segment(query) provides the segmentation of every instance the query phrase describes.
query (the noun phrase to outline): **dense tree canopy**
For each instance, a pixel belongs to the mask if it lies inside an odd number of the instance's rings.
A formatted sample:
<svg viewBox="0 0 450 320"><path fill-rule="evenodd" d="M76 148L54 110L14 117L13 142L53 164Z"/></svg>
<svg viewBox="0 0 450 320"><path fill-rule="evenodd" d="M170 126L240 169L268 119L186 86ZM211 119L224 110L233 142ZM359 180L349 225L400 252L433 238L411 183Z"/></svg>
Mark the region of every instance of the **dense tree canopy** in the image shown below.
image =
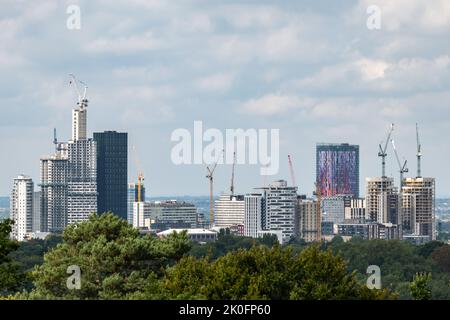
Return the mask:
<svg viewBox="0 0 450 320"><path fill-rule="evenodd" d="M206 258L197 259L193 257L184 258L169 270L163 285L173 299L194 299L198 298L207 299L370 299L394 297L386 291L370 290L364 285L358 282L353 274L348 273L345 262L339 257L333 255L331 251L320 251L317 246L311 246L296 256L291 250L275 246L270 249L264 246L255 246L247 250L241 249L235 252L231 252L211 262Z"/></svg>
<svg viewBox="0 0 450 320"><path fill-rule="evenodd" d="M0 222L0 296L8 294L17 290L20 288L23 278L22 274L19 271L19 265L13 261L9 256L10 253L15 251L19 247L19 243L10 239L10 233L12 229L12 225L15 223L11 220L7 219Z"/></svg>
<svg viewBox="0 0 450 320"><path fill-rule="evenodd" d="M32 274L36 287L30 297L44 298L93 299L118 299L140 290L145 283L163 275L165 266L179 259L190 249L190 243L184 234L176 234L163 240L158 239L149 235L143 236L125 221L111 214L100 215L92 215L88 221L67 227L63 234L63 242L44 255L44 263L36 268ZM66 284L68 276L67 269L71 265L79 266L81 273L81 289L69 290Z"/></svg>

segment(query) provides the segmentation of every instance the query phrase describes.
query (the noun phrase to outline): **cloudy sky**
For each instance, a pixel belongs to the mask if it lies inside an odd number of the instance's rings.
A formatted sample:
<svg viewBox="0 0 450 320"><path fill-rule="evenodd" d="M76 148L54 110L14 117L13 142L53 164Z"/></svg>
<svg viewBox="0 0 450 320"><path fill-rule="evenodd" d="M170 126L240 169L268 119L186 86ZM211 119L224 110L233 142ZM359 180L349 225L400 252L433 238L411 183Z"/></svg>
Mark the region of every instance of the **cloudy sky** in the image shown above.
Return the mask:
<svg viewBox="0 0 450 320"><path fill-rule="evenodd" d="M395 140L401 156L409 160L410 174L415 175L415 122L420 122L423 151L423 175L437 177L437 195L450 197L450 0L275 1L147 0L49 1L1 0L0 25L0 196L9 194L13 178L20 173L30 174L37 183L39 179L39 157L51 153L53 128L57 126L60 140L69 140L71 110L76 98L68 83L68 74L73 73L89 85L89 132L115 129L129 133L129 144L136 146L145 176L149 195L206 195L208 191L205 167L201 165L177 166L172 163L170 153L174 143L170 141L171 132L179 127L193 130L194 120L202 120L206 128L280 129L280 172L267 180L289 178L287 155L292 154L296 179L302 192L311 193L315 174L315 142L346 142L361 145L361 190L364 190L364 177L379 175L381 170L377 155L379 143L385 138L390 122L395 123ZM247 192L264 182L257 165L239 165L236 169L236 192ZM70 30L66 27L67 7L72 4L79 5L81 12L81 30ZM215 191L228 191L231 172L229 164L216 169ZM369 30L366 25L368 6L375 4L381 9L381 30ZM390 147L386 172L398 179L398 170ZM135 180L136 164L131 157L129 165L129 179Z"/></svg>

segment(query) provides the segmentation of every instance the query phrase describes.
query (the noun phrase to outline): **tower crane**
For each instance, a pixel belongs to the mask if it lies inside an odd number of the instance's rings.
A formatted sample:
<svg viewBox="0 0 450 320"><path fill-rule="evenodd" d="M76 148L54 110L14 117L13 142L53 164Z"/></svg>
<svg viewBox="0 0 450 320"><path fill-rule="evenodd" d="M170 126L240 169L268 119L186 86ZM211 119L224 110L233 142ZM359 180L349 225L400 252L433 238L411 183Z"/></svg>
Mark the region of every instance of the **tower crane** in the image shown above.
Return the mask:
<svg viewBox="0 0 450 320"><path fill-rule="evenodd" d="M386 177L386 171L385 173L386 167L386 162L385 162L387 154L387 149L390 138L394 129L394 124L392 123L388 134L384 148L383 149L381 144L379 144L379 148L380 150L378 154L378 156L382 158L382 177Z"/></svg>
<svg viewBox="0 0 450 320"><path fill-rule="evenodd" d="M206 178L209 180L210 188L210 227L214 227L214 218L213 199L213 175L219 161L223 154L224 150L223 149L221 153L219 156L216 161L213 165L211 169L210 166L206 166L207 172Z"/></svg>
<svg viewBox="0 0 450 320"><path fill-rule="evenodd" d="M289 168L290 172L291 179L292 183L292 186L294 187L298 186L296 184L295 176L293 168L292 160L291 155L288 155Z"/></svg>
<svg viewBox="0 0 450 320"><path fill-rule="evenodd" d="M400 161L400 160L395 144L394 139L391 139L391 141L396 158L399 167L400 177L400 189L402 188L403 184L403 179L404 173L410 172L409 171L409 169L407 167L407 160L404 161L403 166Z"/></svg>
<svg viewBox="0 0 450 320"><path fill-rule="evenodd" d="M234 194L234 177L235 171L236 155L236 151L234 151L233 156L232 174L231 177L231 184L230 188L231 198Z"/></svg>
<svg viewBox="0 0 450 320"><path fill-rule="evenodd" d="M69 85L73 85L77 94L78 98L77 105L82 109L86 108L88 105L88 101L86 97L87 95L87 91L88 87L87 86L84 82L77 79L74 74L69 74L70 79L69 81ZM78 83L84 86L83 93L81 93Z"/></svg>
<svg viewBox="0 0 450 320"><path fill-rule="evenodd" d="M421 145L419 137L419 127L417 123L416 124L416 132L417 150L417 177L420 178L421 176L421 160L422 154L421 149Z"/></svg>
<svg viewBox="0 0 450 320"><path fill-rule="evenodd" d="M395 144L394 139L391 140L391 141L396 158L399 168L400 175L399 192L399 209L398 220L402 218L399 217L403 217L403 188L402 190L403 185L403 181L404 173L406 173L409 171L407 167L407 160L405 160L403 166L401 164ZM399 221L396 222L399 223Z"/></svg>

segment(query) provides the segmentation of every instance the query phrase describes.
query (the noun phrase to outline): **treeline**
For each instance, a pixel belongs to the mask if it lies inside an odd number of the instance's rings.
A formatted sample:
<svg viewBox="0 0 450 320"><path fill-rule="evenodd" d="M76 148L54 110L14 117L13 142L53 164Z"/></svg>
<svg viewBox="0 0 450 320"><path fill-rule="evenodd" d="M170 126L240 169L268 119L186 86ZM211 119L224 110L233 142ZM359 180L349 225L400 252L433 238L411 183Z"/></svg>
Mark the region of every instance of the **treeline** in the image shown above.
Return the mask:
<svg viewBox="0 0 450 320"><path fill-rule="evenodd" d="M9 240L10 222L6 221L0 224L0 295L15 299L398 299L450 299L449 280L449 246L439 242L433 242L417 247L398 241L368 241L357 239L344 243L340 237L328 243L308 244L296 241L281 247L274 236L255 239L235 236L227 232L220 233L217 241L203 245L190 242L185 233L172 235L162 240L149 235L143 236L126 222L110 214L98 216L92 216L89 221L67 227L63 235L20 243ZM383 290L369 290L366 285L367 276L366 271L369 265L379 265ZM68 286L68 282L77 282L76 275L66 273L75 266L81 271L79 287Z"/></svg>

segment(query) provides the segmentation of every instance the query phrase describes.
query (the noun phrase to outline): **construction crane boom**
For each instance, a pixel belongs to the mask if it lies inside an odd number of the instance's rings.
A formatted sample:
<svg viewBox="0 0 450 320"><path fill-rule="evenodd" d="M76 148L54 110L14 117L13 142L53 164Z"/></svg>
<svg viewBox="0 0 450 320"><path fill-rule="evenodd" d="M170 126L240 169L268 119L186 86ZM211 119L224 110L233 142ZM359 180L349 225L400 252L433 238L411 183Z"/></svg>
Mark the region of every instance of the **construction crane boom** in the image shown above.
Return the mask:
<svg viewBox="0 0 450 320"><path fill-rule="evenodd" d="M400 177L400 189L403 185L403 174L408 172L409 170L407 167L407 160L404 161L403 165L402 165L395 145L394 139L391 139L391 141L396 158L399 167Z"/></svg>
<svg viewBox="0 0 450 320"><path fill-rule="evenodd" d="M421 149L421 145L419 137L419 127L417 122L416 125L416 133L417 151L417 177L420 178L421 176L421 160L422 154Z"/></svg>
<svg viewBox="0 0 450 320"><path fill-rule="evenodd" d="M386 177L386 171L385 173L386 168L386 164L385 162L387 154L387 149L392 133L394 129L394 124L391 124L391 125L386 141L384 148L379 143L379 148L380 150L378 154L378 156L382 158L382 177Z"/></svg>
<svg viewBox="0 0 450 320"><path fill-rule="evenodd" d="M233 156L233 162L232 169L231 182L230 191L232 197L234 194L234 177L235 171L236 155L236 151L234 151Z"/></svg>
<svg viewBox="0 0 450 320"><path fill-rule="evenodd" d="M213 189L213 175L218 163L224 152L224 150L223 149L221 153L219 156L211 169L208 165L206 168L207 169L207 173L206 177L209 181L210 187L210 227L214 227L214 218Z"/></svg>
<svg viewBox="0 0 450 320"><path fill-rule="evenodd" d="M294 173L292 160L291 155L288 155L289 168L291 177L292 185L294 187L298 186L296 184L295 174Z"/></svg>
<svg viewBox="0 0 450 320"><path fill-rule="evenodd" d="M87 86L84 82L77 79L74 74L69 74L70 78L69 85L73 85L78 96L78 100L77 104L82 108L86 108L88 104L88 101L86 97L87 95L87 91L88 87ZM84 90L82 94L80 90L78 83L84 86Z"/></svg>

